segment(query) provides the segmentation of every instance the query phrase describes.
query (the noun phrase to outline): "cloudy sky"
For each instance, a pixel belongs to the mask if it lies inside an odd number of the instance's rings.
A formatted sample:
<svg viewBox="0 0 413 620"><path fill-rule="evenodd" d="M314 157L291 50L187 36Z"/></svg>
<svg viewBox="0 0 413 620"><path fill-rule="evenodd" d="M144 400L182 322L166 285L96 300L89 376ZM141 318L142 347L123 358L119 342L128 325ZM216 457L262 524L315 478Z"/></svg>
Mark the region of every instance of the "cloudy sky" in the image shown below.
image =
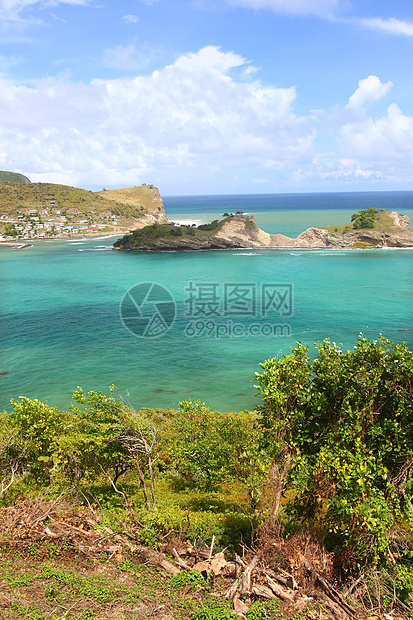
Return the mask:
<svg viewBox="0 0 413 620"><path fill-rule="evenodd" d="M340 191L404 190L413 188L413 0L0 0L0 170L20 171L34 181L62 183L94 190L154 183L163 195Z"/></svg>

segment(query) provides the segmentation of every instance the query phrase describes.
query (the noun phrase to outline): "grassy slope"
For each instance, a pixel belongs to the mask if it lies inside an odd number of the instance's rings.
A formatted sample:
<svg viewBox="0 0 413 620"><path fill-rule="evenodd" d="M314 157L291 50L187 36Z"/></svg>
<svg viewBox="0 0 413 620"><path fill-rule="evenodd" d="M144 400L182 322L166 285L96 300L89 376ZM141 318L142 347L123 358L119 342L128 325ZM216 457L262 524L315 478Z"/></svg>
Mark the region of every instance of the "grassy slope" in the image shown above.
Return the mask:
<svg viewBox="0 0 413 620"><path fill-rule="evenodd" d="M137 207L141 207L150 211L151 210L159 205L160 201L157 197L159 195L155 187L151 185L142 185L133 187L108 190L104 190L96 193L96 195L108 200Z"/></svg>
<svg viewBox="0 0 413 620"><path fill-rule="evenodd" d="M390 232L394 230L394 226L393 221L386 210L379 210L375 219L374 226L372 230L379 230L385 232ZM362 232L364 230L369 230L367 229L354 229L354 222L349 222L351 223L340 225L333 225L322 227L332 233L336 233L343 234L347 232L354 231Z"/></svg>
<svg viewBox="0 0 413 620"><path fill-rule="evenodd" d="M140 186L123 190L111 190L96 193L91 191L58 184L46 183L32 183L0 182L0 214L16 215L16 210L39 209L46 206L50 209L50 201L55 200L55 207L51 210L59 210L69 215L74 215L78 218L84 216L92 215L94 219L101 217L115 215L122 220L119 224L127 226L148 213L159 211L163 206L158 190L152 186ZM133 197L127 193L132 190ZM119 199L124 198L124 203Z"/></svg>

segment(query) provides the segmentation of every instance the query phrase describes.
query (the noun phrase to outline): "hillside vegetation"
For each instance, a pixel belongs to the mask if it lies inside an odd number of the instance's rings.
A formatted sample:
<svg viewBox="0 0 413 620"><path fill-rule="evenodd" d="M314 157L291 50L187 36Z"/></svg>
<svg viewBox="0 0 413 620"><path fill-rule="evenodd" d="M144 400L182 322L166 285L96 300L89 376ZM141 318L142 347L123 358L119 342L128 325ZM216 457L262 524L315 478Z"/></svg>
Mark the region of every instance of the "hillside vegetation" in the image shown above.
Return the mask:
<svg viewBox="0 0 413 620"><path fill-rule="evenodd" d="M7 618L137 620L151 615L162 619L221 620L283 620L411 619L413 602L413 354L405 344L394 344L384 338L372 342L361 336L352 350L344 351L327 340L319 344L317 356L310 359L307 347L300 343L287 355L265 360L255 378L261 401L254 412L224 413L213 411L200 401L182 401L177 409L136 409L112 387L110 394L76 389L68 412L26 397L12 402L13 410L0 416L0 552L5 555L0 564L0 609Z"/></svg>
<svg viewBox="0 0 413 620"><path fill-rule="evenodd" d="M0 183L3 182L13 182L26 183L30 183L30 180L24 175L23 174L6 171L0 171Z"/></svg>
<svg viewBox="0 0 413 620"><path fill-rule="evenodd" d="M171 240L174 241L186 239L187 240L192 240L201 238L210 237L216 233L221 227L225 220L220 221L214 220L213 222L197 226L185 225L177 225L172 222L165 224L153 224L140 229L135 230L115 242L114 247L117 248L139 249L142 247L147 247L153 245L155 248L159 242Z"/></svg>
<svg viewBox="0 0 413 620"><path fill-rule="evenodd" d="M334 225L323 227L330 232L344 234L352 231L367 230L376 230L384 232L391 232L395 227L393 218L391 216L389 211L387 210L371 207L365 210L360 210L352 215L350 223L341 225Z"/></svg>
<svg viewBox="0 0 413 620"><path fill-rule="evenodd" d="M106 200L114 201L122 204L145 209L149 211L157 207L160 200L160 198L157 194L157 189L152 185L143 184L143 185L133 187L107 190L105 189L95 194Z"/></svg>
<svg viewBox="0 0 413 620"><path fill-rule="evenodd" d="M36 216L41 219L35 220L42 225L34 235L38 236L46 230L47 222L59 223L62 227L69 224L74 225L78 222L93 224L97 228L105 223L105 230L117 232L132 228L138 228L150 223L167 221L162 200L156 187L145 185L117 190L95 192L63 185L48 183L26 183L6 181L0 183L0 231L13 236L27 237L33 234L21 225L23 217L27 220Z"/></svg>
<svg viewBox="0 0 413 620"><path fill-rule="evenodd" d="M16 210L37 209L43 206L48 206L52 200L57 208L64 209L69 213L76 211L82 215L87 215L92 212L99 214L113 214L128 218L138 218L142 215L158 208L163 202L156 199L157 189L152 187L144 186L133 188L134 200L122 202L114 197L118 194L121 195L122 190L113 190L114 194L109 190L105 192L94 192L69 186L49 183L24 183L2 182L0 186L0 212L13 214Z"/></svg>

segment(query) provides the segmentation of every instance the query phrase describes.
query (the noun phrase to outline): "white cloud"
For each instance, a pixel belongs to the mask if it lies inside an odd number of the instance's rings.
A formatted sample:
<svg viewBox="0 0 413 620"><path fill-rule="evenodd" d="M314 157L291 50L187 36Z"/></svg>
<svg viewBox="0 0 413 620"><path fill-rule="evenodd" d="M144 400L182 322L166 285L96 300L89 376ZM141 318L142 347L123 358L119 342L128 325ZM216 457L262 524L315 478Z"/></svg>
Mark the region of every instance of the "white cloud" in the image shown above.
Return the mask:
<svg viewBox="0 0 413 620"><path fill-rule="evenodd" d="M340 131L340 150L352 158L368 160L374 162L404 161L406 165L412 167L413 157L413 117L404 115L396 103L392 103L388 108L386 115L377 119L365 118L357 122L347 123Z"/></svg>
<svg viewBox="0 0 413 620"><path fill-rule="evenodd" d="M392 81L388 81L384 85L378 77L374 75L371 75L366 78L359 81L357 90L353 93L349 99L348 107L353 108L362 108L367 104L385 97L389 92L393 85Z"/></svg>
<svg viewBox="0 0 413 620"><path fill-rule="evenodd" d="M343 3L342 0L225 0L229 5L257 9L269 9L277 13L304 15L315 14L321 16L328 16L334 14Z"/></svg>
<svg viewBox="0 0 413 620"><path fill-rule="evenodd" d="M65 75L41 80L33 86L17 85L0 76L0 169L19 169L35 181L49 181L90 188L136 185L141 182L153 182L171 193L188 192L241 191L266 178L272 188L310 187L325 182L330 189L353 184L366 188L389 181L407 185L413 176L413 118L404 114L394 102L384 115L376 118L367 114L364 105L388 93L391 83L384 84L375 75L360 81L359 87L350 99L352 104L336 106L331 113L322 110L299 118L294 111L297 94L295 87L279 88L264 85L253 75L247 78L244 71L250 65L241 55L210 46L178 58L175 62L147 75L114 80L95 79L89 84L73 82ZM133 58L134 47L125 46L118 52L124 59Z"/></svg>
<svg viewBox="0 0 413 620"><path fill-rule="evenodd" d="M0 0L0 19L6 22L23 21L22 14L26 9L33 7L43 8L49 6L56 6L60 4L68 4L78 6L89 4L92 0Z"/></svg>
<svg viewBox="0 0 413 620"><path fill-rule="evenodd" d="M390 34L397 35L401 35L409 37L413 36L413 22L402 21L395 18L381 19L383 18L371 18L369 19L363 19L357 20L361 25L371 29L384 31Z"/></svg>
<svg viewBox="0 0 413 620"><path fill-rule="evenodd" d="M0 75L6 73L13 67L21 63L22 62L22 58L14 55L10 56L6 56L0 55Z"/></svg>
<svg viewBox="0 0 413 620"><path fill-rule="evenodd" d="M333 180L340 181L344 181L347 183L351 183L369 180L378 180L383 179L385 175L380 171L368 167L364 167L360 161L349 158L341 158L337 162L332 161L320 171L320 176L323 181Z"/></svg>
<svg viewBox="0 0 413 620"><path fill-rule="evenodd" d="M139 21L139 17L136 15L133 14L123 15L123 20L130 23L136 23Z"/></svg>
<svg viewBox="0 0 413 620"><path fill-rule="evenodd" d="M0 84L0 107L2 111L0 122L0 169L16 168L24 170L32 178L85 186L106 186L134 184L152 179L154 174L162 176L205 176L207 170L217 169L222 176L239 168L255 170L254 177L260 168L271 170L291 170L312 156L314 135L312 129L294 115L295 89L264 87L260 82L230 77L233 71L242 70L246 62L242 57L231 52L226 53L215 47L206 47L195 53L187 54L152 75L120 80L95 80L88 85L55 78L44 79L32 88L10 84L4 78Z"/></svg>
<svg viewBox="0 0 413 620"><path fill-rule="evenodd" d="M132 43L125 45L120 44L112 48L108 48L104 52L103 64L107 67L130 71L146 67L149 63L150 59L150 55L149 51L143 48L139 49Z"/></svg>

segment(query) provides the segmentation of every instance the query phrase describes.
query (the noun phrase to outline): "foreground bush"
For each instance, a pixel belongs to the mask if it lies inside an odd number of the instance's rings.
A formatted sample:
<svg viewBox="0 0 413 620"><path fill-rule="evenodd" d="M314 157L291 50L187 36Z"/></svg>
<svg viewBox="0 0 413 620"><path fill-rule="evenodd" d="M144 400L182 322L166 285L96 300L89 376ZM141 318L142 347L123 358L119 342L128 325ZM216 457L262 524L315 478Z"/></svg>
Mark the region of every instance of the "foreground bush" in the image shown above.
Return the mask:
<svg viewBox="0 0 413 620"><path fill-rule="evenodd" d="M261 364L264 372L257 374L258 388L264 400L259 410L263 427L267 432L267 446L274 456L270 470L274 491L274 503L270 520L276 521L282 493L291 488L293 498L286 504L287 514L304 524L323 529L329 547L334 550L345 568L357 569L364 565L396 563L395 557L402 564L411 565L413 510L413 355L405 344L395 345L383 338L373 342L361 337L352 351L345 352L327 340L318 346L318 356L312 361L308 355L308 348L300 344L288 355L278 359L271 359Z"/></svg>

